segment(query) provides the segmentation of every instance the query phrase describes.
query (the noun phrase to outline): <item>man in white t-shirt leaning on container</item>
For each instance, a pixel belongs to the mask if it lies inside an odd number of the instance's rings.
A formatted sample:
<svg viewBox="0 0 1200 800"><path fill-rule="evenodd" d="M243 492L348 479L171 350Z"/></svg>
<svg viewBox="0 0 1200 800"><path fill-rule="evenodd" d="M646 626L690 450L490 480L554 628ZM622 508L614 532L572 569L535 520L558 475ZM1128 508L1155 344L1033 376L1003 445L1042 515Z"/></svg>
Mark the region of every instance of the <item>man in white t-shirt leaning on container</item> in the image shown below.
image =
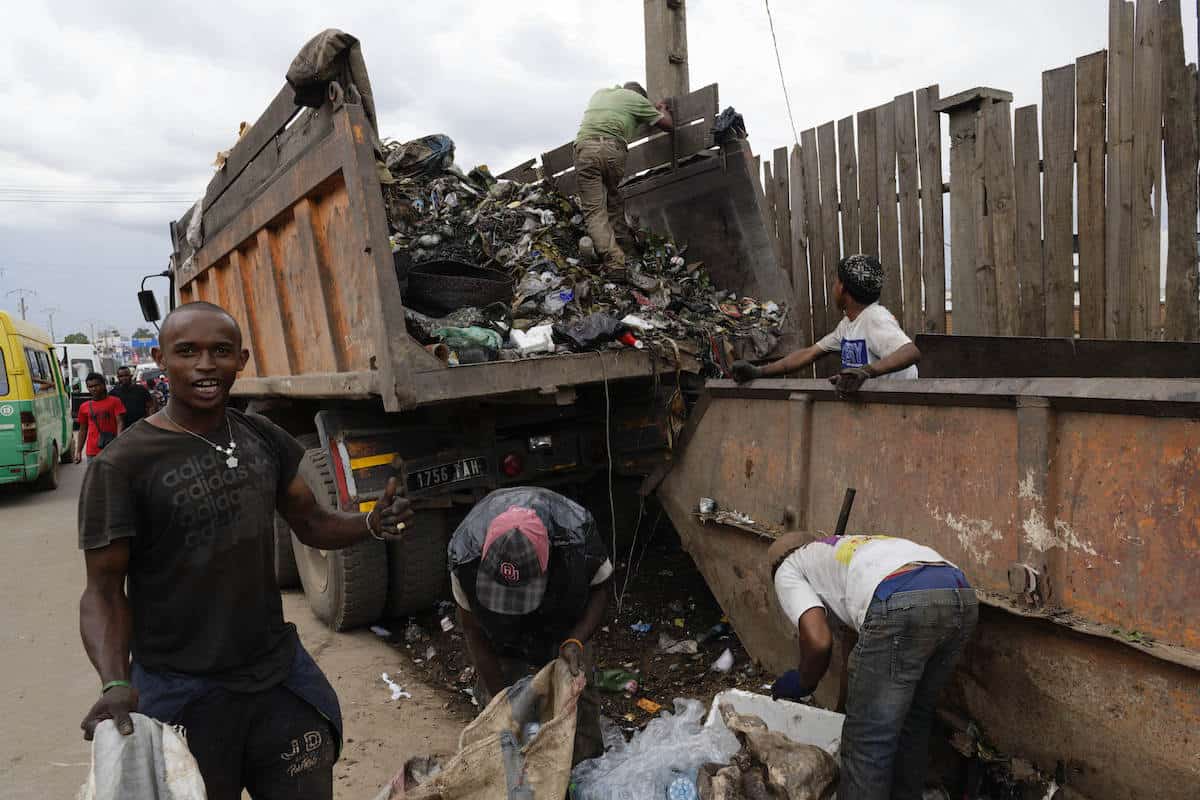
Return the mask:
<svg viewBox="0 0 1200 800"><path fill-rule="evenodd" d="M844 315L835 329L812 346L796 351L773 363L760 367L745 361L735 362L732 366L733 378L740 383L759 378L781 376L798 370L831 353L841 353L841 370L830 378L842 396L857 391L866 380L873 378L914 379L918 377L916 366L921 357L920 351L901 327L890 311L878 302L884 281L883 266L871 255L858 254L845 257L839 263L833 290L833 300Z"/></svg>
<svg viewBox="0 0 1200 800"><path fill-rule="evenodd" d="M930 548L902 538L871 535L830 536L822 538L795 532L779 537L768 552L777 598L788 623L798 628L799 667L780 676L773 686L772 696L798 700L812 694L829 666L832 649L832 617L852 631L853 649L847 661L846 715L841 736L839 800L919 800L923 793L930 732L936 703L978 621L977 597L960 570Z"/></svg>

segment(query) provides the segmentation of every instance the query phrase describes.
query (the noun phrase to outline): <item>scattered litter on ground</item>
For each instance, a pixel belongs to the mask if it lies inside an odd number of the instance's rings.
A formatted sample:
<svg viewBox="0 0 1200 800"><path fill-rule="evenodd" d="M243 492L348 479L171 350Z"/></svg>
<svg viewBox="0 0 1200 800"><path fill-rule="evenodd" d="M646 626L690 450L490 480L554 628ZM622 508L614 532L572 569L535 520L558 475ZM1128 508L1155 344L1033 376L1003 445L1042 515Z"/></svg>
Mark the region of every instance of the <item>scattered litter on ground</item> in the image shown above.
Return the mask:
<svg viewBox="0 0 1200 800"><path fill-rule="evenodd" d="M388 673L384 672L380 676L385 685L390 689L392 702L402 699L411 699L412 695L391 679Z"/></svg>
<svg viewBox="0 0 1200 800"><path fill-rule="evenodd" d="M638 707L650 714L655 715L661 711L662 705L647 698L639 698L636 704Z"/></svg>
<svg viewBox="0 0 1200 800"><path fill-rule="evenodd" d="M709 375L723 375L734 345L758 358L774 350L788 310L775 302L763 302L713 286L703 263L688 257L687 247L651 233L639 232L625 269L609 270L595 263L577 199L560 195L548 181L521 183L494 178L484 166L465 174L453 164L454 142L440 135L405 143L387 142L384 193L397 272L406 290L406 305L436 317L455 310L476 310L501 298L505 314L487 323L506 343L493 349L465 343L467 358L450 342L448 328L429 329L409 315L409 331L424 344L447 343L453 354L449 363L628 347L648 348L666 360L678 362L684 355L699 358ZM549 348L516 345L522 338L511 334L552 325L553 337Z"/></svg>
<svg viewBox="0 0 1200 800"><path fill-rule="evenodd" d="M652 627L651 623L647 623L640 621L629 626L632 631L639 634L644 634L649 632Z"/></svg>
<svg viewBox="0 0 1200 800"><path fill-rule="evenodd" d="M383 627L376 625L371 625L370 630L378 636L386 639L391 637L391 632L387 629Z"/></svg>
<svg viewBox="0 0 1200 800"><path fill-rule="evenodd" d="M697 641L689 639L675 640L665 634L660 634L658 643L659 647L659 651L665 654L677 654L694 655L699 652L699 646Z"/></svg>

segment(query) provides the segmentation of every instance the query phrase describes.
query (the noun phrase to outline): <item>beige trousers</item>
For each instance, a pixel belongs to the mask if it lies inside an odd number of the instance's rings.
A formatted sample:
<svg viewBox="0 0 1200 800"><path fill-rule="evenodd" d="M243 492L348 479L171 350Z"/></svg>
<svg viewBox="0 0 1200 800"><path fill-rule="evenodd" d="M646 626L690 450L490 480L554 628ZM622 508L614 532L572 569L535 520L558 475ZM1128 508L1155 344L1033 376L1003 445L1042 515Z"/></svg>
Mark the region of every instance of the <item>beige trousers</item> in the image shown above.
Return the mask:
<svg viewBox="0 0 1200 800"><path fill-rule="evenodd" d="M574 154L579 193L586 227L598 254L607 266L623 267L626 259L624 248L633 246L633 234L625 220L624 207L618 186L624 175L627 152L625 144L614 138L593 138L576 143Z"/></svg>

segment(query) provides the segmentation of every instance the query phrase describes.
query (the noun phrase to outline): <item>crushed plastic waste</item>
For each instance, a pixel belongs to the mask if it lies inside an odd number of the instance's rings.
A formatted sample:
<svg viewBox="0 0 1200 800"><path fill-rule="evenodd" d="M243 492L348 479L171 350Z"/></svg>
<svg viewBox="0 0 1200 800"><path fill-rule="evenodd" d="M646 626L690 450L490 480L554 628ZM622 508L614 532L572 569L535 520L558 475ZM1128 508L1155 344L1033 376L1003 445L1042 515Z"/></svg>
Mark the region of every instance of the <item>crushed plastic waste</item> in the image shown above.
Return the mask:
<svg viewBox="0 0 1200 800"><path fill-rule="evenodd" d="M399 684L392 680L388 673L384 671L380 677L390 691L391 701L396 701L402 699L411 699L413 695L403 689Z"/></svg>
<svg viewBox="0 0 1200 800"><path fill-rule="evenodd" d="M659 651L665 654L682 654L693 655L698 653L698 641L689 639L675 640L665 634L660 634L659 639Z"/></svg>
<svg viewBox="0 0 1200 800"><path fill-rule="evenodd" d="M726 649L711 666L711 670L723 673L727 672L734 666L734 657L730 649Z"/></svg>
<svg viewBox="0 0 1200 800"><path fill-rule="evenodd" d="M665 713L654 719L623 747L610 750L602 757L582 762L571 773L577 800L608 800L615 797L663 798L678 779L684 778L694 783L700 767L707 763L726 764L740 748L739 741L725 728L702 726L705 707L699 701L677 699L674 703L674 713Z"/></svg>
<svg viewBox="0 0 1200 800"><path fill-rule="evenodd" d="M608 669L597 672L594 677L593 684L596 688L606 691L615 692L626 692L630 694L636 694L639 686L638 675L622 669Z"/></svg>
<svg viewBox="0 0 1200 800"><path fill-rule="evenodd" d="M548 324L556 326L556 342L572 351L641 346L672 362L689 355L702 361L706 376L722 376L730 346L739 339L759 358L774 349L788 310L777 302L763 302L714 287L702 262L688 257L687 247L643 230L624 270L606 271L595 263L594 250L584 233L582 214L576 199L559 194L548 181L524 183L495 179L483 165L465 173L453 164L454 143L441 135L401 144L388 143L384 160L392 180L382 184L398 274L405 282L413 269L431 262L456 262L497 271L511 278L512 295L506 318L462 304L473 320L459 322L455 327L506 325L500 332L507 341L509 328L525 331ZM599 314L623 327L591 336L572 336L566 333L576 323ZM408 330L424 345L434 341L429 320L408 312ZM522 352L513 344L496 348L515 351L514 358L541 355L551 351ZM636 331L633 346L620 341L621 332ZM506 356L484 352L488 360ZM485 306L493 297L474 301Z"/></svg>
<svg viewBox="0 0 1200 800"><path fill-rule="evenodd" d="M652 715L657 714L662 710L662 705L654 701L647 698L639 698L635 705L643 710Z"/></svg>
<svg viewBox="0 0 1200 800"><path fill-rule="evenodd" d="M636 633L643 634L648 633L652 627L651 623L644 622L639 620L638 622L630 625L630 629Z"/></svg>

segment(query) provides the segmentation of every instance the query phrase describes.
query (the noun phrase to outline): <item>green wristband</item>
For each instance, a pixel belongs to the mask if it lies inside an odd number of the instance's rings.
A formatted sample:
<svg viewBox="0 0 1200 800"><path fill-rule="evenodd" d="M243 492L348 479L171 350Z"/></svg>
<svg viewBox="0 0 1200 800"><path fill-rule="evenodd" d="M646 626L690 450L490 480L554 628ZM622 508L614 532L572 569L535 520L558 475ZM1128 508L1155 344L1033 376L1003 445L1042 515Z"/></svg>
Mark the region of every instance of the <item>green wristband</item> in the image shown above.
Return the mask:
<svg viewBox="0 0 1200 800"><path fill-rule="evenodd" d="M106 693L109 690L116 687L120 687L133 688L131 682L124 680L115 680L105 683L102 689L102 694Z"/></svg>

